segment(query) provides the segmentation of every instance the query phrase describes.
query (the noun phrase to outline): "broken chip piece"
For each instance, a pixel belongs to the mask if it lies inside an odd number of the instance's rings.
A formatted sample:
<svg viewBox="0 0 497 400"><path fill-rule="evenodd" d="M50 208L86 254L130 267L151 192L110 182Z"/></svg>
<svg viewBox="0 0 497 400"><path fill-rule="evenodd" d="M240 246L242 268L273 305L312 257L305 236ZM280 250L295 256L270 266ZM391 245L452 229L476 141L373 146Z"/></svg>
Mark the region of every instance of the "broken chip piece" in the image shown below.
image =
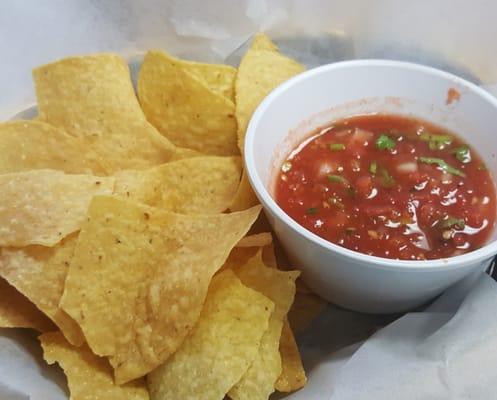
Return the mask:
<svg viewBox="0 0 497 400"><path fill-rule="evenodd" d="M148 375L148 385L152 400L200 399L207 400L221 400L231 387L240 379L259 352L261 339L268 327L268 321L275 305L268 298L242 284L232 271L227 270L219 274L212 280L203 310L197 324L192 333L171 359Z"/></svg>

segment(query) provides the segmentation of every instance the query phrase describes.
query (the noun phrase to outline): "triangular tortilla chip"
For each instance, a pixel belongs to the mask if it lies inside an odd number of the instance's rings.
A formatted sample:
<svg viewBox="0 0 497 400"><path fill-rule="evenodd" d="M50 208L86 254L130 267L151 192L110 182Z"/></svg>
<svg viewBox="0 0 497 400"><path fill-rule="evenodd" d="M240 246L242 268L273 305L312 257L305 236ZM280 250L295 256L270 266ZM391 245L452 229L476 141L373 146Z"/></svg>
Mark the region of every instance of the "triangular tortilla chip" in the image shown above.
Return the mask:
<svg viewBox="0 0 497 400"><path fill-rule="evenodd" d="M208 156L191 158L172 162L146 170L134 170L122 171L116 175L115 193L128 199L175 212L191 214L204 214L224 212L230 204L236 191L241 172L241 161L239 157L224 157Z"/></svg>
<svg viewBox="0 0 497 400"><path fill-rule="evenodd" d="M61 329L65 337L74 345L80 345L84 342L84 338L79 327L72 318L59 308L59 304L63 291L70 260L73 255L77 234L73 234L54 247L47 247L34 245L21 248L0 248L0 275L38 307L44 313Z"/></svg>
<svg viewBox="0 0 497 400"><path fill-rule="evenodd" d="M260 233L246 236L237 243L236 247L260 247L269 246L272 242L272 236L270 232L264 232Z"/></svg>
<svg viewBox="0 0 497 400"><path fill-rule="evenodd" d="M79 230L86 217L86 213L91 199L95 195L113 194L114 178L110 177L97 177L90 175L69 175L59 171L51 170L34 170L30 171L0 175L0 246L14 246L18 247L36 244L47 246L52 246L68 235Z"/></svg>
<svg viewBox="0 0 497 400"><path fill-rule="evenodd" d="M204 74L199 72L203 68L201 63L195 69L190 68L191 62L186 63L173 57L162 51L150 51L146 55L141 67L138 79L138 92L140 103L147 118L162 134L178 146L196 150L204 154L223 155L233 155L238 153L236 142L237 138L237 127L235 117L235 107L233 101L216 90L212 90L213 81L210 73L208 77L209 81L204 81ZM209 69L218 68L218 74L222 74L225 70L229 71L229 81L233 79L232 68L208 66ZM227 86L224 81L223 87Z"/></svg>
<svg viewBox="0 0 497 400"><path fill-rule="evenodd" d="M211 90L218 93L234 103L234 82L237 70L233 66L222 64L213 64L196 62L179 59L175 59L183 69L201 81Z"/></svg>
<svg viewBox="0 0 497 400"><path fill-rule="evenodd" d="M298 348L290 325L287 319L285 319L281 335L279 348L282 362L282 370L281 374L276 382L275 389L281 392L289 392L297 390L305 386L307 379Z"/></svg>
<svg viewBox="0 0 497 400"><path fill-rule="evenodd" d="M39 332L45 332L56 329L54 324L32 303L5 280L0 277L0 328L29 328L37 330Z"/></svg>
<svg viewBox="0 0 497 400"><path fill-rule="evenodd" d="M245 168L242 173L242 177L236 193L232 202L230 206L230 211L239 211L244 210L258 204L258 200L251 186Z"/></svg>
<svg viewBox="0 0 497 400"><path fill-rule="evenodd" d="M262 100L275 88L288 79L304 71L304 67L295 61L281 54L276 47L267 36L262 33L256 36L251 47L241 60L235 82L236 109L235 113L238 125L238 145L243 154L244 143L243 143L248 123L253 113Z"/></svg>
<svg viewBox="0 0 497 400"><path fill-rule="evenodd" d="M214 400L222 399L227 392L242 376L258 353L261 339L268 327L268 320L274 307L273 303L263 295L244 286L232 271L224 271L215 277L210 286L206 301L198 322L191 334L185 341L180 349L164 364L152 372L147 378L152 400L168 400L191 399Z"/></svg>
<svg viewBox="0 0 497 400"><path fill-rule="evenodd" d="M303 387L307 381L300 354L292 329L286 316L284 320L280 341L279 348L281 360L282 371L275 385L276 390L283 392L289 392L297 390ZM271 243L262 249L262 258L265 265L272 268L278 268L277 260L275 252L275 244ZM301 279L297 279L296 284L296 292L295 297L299 296L299 284L302 285Z"/></svg>
<svg viewBox="0 0 497 400"><path fill-rule="evenodd" d="M242 378L228 393L229 397L234 400L266 400L275 389L275 384L282 371L281 360L279 346L284 319L293 301L295 294L295 281L299 275L298 271L287 272L265 266L262 260L262 249L243 266L234 270L244 285L260 292L275 303L275 308L270 318L268 330L264 333L258 355Z"/></svg>
<svg viewBox="0 0 497 400"><path fill-rule="evenodd" d="M265 34L258 34L255 38L251 47L241 60L235 82L236 109L235 113L238 126L238 146L243 154L245 136L248 123L258 105L272 90L285 81L303 71L304 67L295 61L279 53L276 45ZM244 170L240 184L230 209L234 211L239 211L257 204L257 198L252 189L248 178Z"/></svg>
<svg viewBox="0 0 497 400"><path fill-rule="evenodd" d="M78 348L70 345L59 332L51 332L42 335L39 337L44 353L44 358L48 364L58 363L62 368L67 378L71 396L71 400L149 400L149 395L144 380L135 381L121 387L113 382L112 369L106 359L97 357L90 351L86 345Z"/></svg>
<svg viewBox="0 0 497 400"><path fill-rule="evenodd" d="M105 173L105 169L99 163L96 156L89 151L82 152L84 142L44 122L32 120L33 121L11 121L0 124L0 174L27 171L35 169L53 169L74 174L86 174L101 175Z"/></svg>
<svg viewBox="0 0 497 400"><path fill-rule="evenodd" d="M95 197L88 212L88 221L82 228L68 274L61 305L81 326L89 346L99 356L109 356L118 383L126 382L144 375L162 363L177 350L197 320L212 276L220 268L234 246L248 230L261 210L257 207L240 213L192 216L172 213L114 197Z"/></svg>
<svg viewBox="0 0 497 400"><path fill-rule="evenodd" d="M261 50L274 51L278 51L278 48L274 42L264 33L260 32L253 36L253 38L252 43L250 47L251 50Z"/></svg>
<svg viewBox="0 0 497 400"><path fill-rule="evenodd" d="M293 331L297 334L306 330L315 318L327 307L328 303L314 293L304 293L297 291L293 305L289 312L288 318Z"/></svg>

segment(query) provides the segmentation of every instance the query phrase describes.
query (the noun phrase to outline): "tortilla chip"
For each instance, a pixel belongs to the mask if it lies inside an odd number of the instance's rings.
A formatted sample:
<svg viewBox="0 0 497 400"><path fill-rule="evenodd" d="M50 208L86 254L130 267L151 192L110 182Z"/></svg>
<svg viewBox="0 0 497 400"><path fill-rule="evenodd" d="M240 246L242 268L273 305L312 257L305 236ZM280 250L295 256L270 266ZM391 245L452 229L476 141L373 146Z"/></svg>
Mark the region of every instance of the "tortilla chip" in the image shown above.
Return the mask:
<svg viewBox="0 0 497 400"><path fill-rule="evenodd" d="M279 348L281 359L282 371L275 385L276 390L283 392L289 392L297 390L301 388L306 384L307 380L298 348L291 328L287 318L285 317L280 340ZM269 245L264 247L262 251L262 258L265 265L274 268L278 268L275 252L275 243ZM298 295L299 289L299 284L302 284L301 279L296 279L296 296Z"/></svg>
<svg viewBox="0 0 497 400"><path fill-rule="evenodd" d="M172 356L170 360L148 375L148 384L152 400L168 400L191 399L214 400L222 399L227 392L244 374L253 359L257 356L261 339L268 326L268 320L274 307L273 303L263 295L244 286L232 271L225 271L214 278L210 286L204 307L197 324L192 333L185 341L181 348Z"/></svg>
<svg viewBox="0 0 497 400"><path fill-rule="evenodd" d="M112 369L106 359L97 357L85 346L77 348L70 345L59 332L51 332L42 335L39 337L44 353L44 358L48 364L58 363L62 368L67 377L71 400L148 400L149 397L144 380L137 381L121 386L115 385L112 374Z"/></svg>
<svg viewBox="0 0 497 400"><path fill-rule="evenodd" d="M246 236L237 243L236 247L262 247L270 245L272 242L272 237L271 233L267 232Z"/></svg>
<svg viewBox="0 0 497 400"><path fill-rule="evenodd" d="M172 213L114 197L96 197L91 203L88 214L88 221L81 230L66 281L61 305L81 326L91 349L99 356L109 356L118 383L123 383L144 375L162 363L177 350L197 320L212 276L222 265L235 245L244 235L260 212L259 206L242 213L190 216Z"/></svg>
<svg viewBox="0 0 497 400"><path fill-rule="evenodd" d="M275 88L285 81L303 71L304 67L295 61L281 54L276 47L267 36L262 33L256 36L251 47L241 60L235 82L236 109L235 113L238 126L238 145L243 154L245 133L250 119L253 113L262 100Z"/></svg>
<svg viewBox="0 0 497 400"><path fill-rule="evenodd" d="M115 178L107 177L97 177L89 175L67 175L62 172L53 170L34 170L32 171L0 175L0 246L14 246L18 247L36 244L47 246L53 246L66 236L80 229L81 225L85 219L88 206L92 197L98 194L112 194Z"/></svg>
<svg viewBox="0 0 497 400"><path fill-rule="evenodd" d="M5 280L0 278L0 328L29 328L34 329L40 332L44 332L56 329L52 322L25 297L20 293Z"/></svg>
<svg viewBox="0 0 497 400"><path fill-rule="evenodd" d="M279 348L282 362L282 372L277 381L275 386L278 391L283 392L289 392L297 390L305 386L307 379L298 348L291 328L287 319L285 319L281 336Z"/></svg>
<svg viewBox="0 0 497 400"><path fill-rule="evenodd" d="M235 269L240 267L246 264L248 260L257 254L260 248L258 247L234 247L230 253L227 259L220 270L220 272L226 269Z"/></svg>
<svg viewBox="0 0 497 400"><path fill-rule="evenodd" d="M261 213L256 221L251 228L249 232L250 235L258 233L271 231L272 229L271 225L265 213Z"/></svg>
<svg viewBox="0 0 497 400"><path fill-rule="evenodd" d="M265 265L267 265L276 268L276 264L272 265L271 255L269 255L272 244L270 246L260 247L259 245L267 242L267 232L263 236L255 235L247 236L240 240L236 246L232 250L220 271L227 269L236 269L243 266L262 249L262 255ZM254 246L245 246L250 244Z"/></svg>
<svg viewBox="0 0 497 400"><path fill-rule="evenodd" d="M239 211L247 209L254 206L254 205L258 204L258 200L251 186L247 175L245 170L243 170L241 180L236 193L230 207L229 207L231 211Z"/></svg>
<svg viewBox="0 0 497 400"><path fill-rule="evenodd" d="M226 210L231 202L237 188L241 170L241 161L239 157L222 157L208 156L206 157L198 157L172 162L143 171L130 170L121 172L116 175L115 193L132 200L179 213L198 214L218 213Z"/></svg>
<svg viewBox="0 0 497 400"><path fill-rule="evenodd" d="M84 141L85 145L80 151L90 149L95 152L109 174L125 169L143 169L175 159L192 156L193 152L177 148L148 123L140 107L134 92L128 66L122 58L113 54L101 54L97 55L65 58L59 61L36 68L33 72L38 103L39 119L55 126Z"/></svg>
<svg viewBox="0 0 497 400"><path fill-rule="evenodd" d="M234 82L237 70L230 65L218 64L212 64L195 62L179 59L174 59L169 57L179 64L182 69L194 76L201 81L211 90L225 97L233 103L235 99L234 90Z"/></svg>
<svg viewBox="0 0 497 400"><path fill-rule="evenodd" d="M306 378L300 357L300 354L290 327L285 317L279 346L279 350L281 359L281 365L282 371L275 385L276 390L283 392L288 392L296 390L304 386L306 382ZM260 249L259 247L235 247L222 268L237 269L247 263ZM262 259L265 265L272 268L278 268L274 248L274 242L262 248ZM258 235L246 236L246 238L257 237ZM297 291L298 289L298 284L301 280L297 278Z"/></svg>
<svg viewBox="0 0 497 400"><path fill-rule="evenodd" d="M251 46L251 50L259 50L278 51L278 47L276 45L266 34L262 33L257 33L254 37Z"/></svg>
<svg viewBox="0 0 497 400"><path fill-rule="evenodd" d="M284 319L293 301L295 293L295 281L299 275L299 271L285 272L265 266L262 260L262 251L259 251L248 263L235 271L243 284L263 294L275 303L275 308L270 318L268 330L264 333L258 354L247 371L238 383L227 394L234 400L242 399L251 400L266 400L275 388L275 384L280 375L282 370L279 346Z"/></svg>
<svg viewBox="0 0 497 400"><path fill-rule="evenodd" d="M288 317L291 326L294 332L297 334L306 330L315 318L327 307L328 303L323 299L312 293L303 293L297 292L295 296L295 300L289 312Z"/></svg>
<svg viewBox="0 0 497 400"><path fill-rule="evenodd" d="M237 127L235 117L235 107L233 101L211 88L213 81L205 82L197 71L203 68L215 68L199 64L192 74L181 60L176 59L161 51L150 51L146 55L140 70L138 81L138 94L140 103L147 118L163 135L176 145L196 150L205 154L220 155L231 155L238 154L237 142Z"/></svg>
<svg viewBox="0 0 497 400"><path fill-rule="evenodd" d="M262 253L262 258L265 265L272 268L278 268L277 258L276 257L274 249L274 243L271 243L263 248ZM299 281L298 279L297 282Z"/></svg>
<svg viewBox="0 0 497 400"><path fill-rule="evenodd" d="M77 234L73 234L54 247L46 247L33 245L22 248L1 248L0 253L0 275L31 301L59 327L69 342L75 345L80 345L84 342L84 338L79 327L72 318L59 308L59 304L62 294L70 260L73 255Z"/></svg>
<svg viewBox="0 0 497 400"><path fill-rule="evenodd" d="M0 123L0 174L26 171L36 169L53 169L75 174L89 174L100 175L104 174L104 168L96 161L96 157L89 152L83 154L84 143L61 130L59 130L48 124L35 120L31 121L13 121Z"/></svg>

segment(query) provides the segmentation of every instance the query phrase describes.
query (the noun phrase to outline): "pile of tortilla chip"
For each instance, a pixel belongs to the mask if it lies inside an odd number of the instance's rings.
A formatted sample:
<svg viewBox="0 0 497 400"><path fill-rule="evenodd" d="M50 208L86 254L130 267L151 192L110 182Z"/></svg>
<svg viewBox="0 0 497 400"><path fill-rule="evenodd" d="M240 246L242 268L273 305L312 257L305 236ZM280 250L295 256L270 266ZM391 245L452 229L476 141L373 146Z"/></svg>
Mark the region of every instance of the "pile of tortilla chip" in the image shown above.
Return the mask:
<svg viewBox="0 0 497 400"><path fill-rule="evenodd" d="M175 399L201 399L266 400L275 390L287 392L299 389L307 382L289 320L299 320L291 309L295 296L314 296L297 288L298 271L278 269L271 234L253 228L261 210L244 175L240 153L248 120L260 101L277 85L303 70L302 66L281 54L267 36L257 35L237 70L231 66L196 63L177 59L161 51L150 51L144 58L135 95L127 63L117 55L107 54L67 58L33 70L39 114L37 119L0 123L0 328L30 328L39 331L46 362L59 364L67 376L71 399Z"/></svg>

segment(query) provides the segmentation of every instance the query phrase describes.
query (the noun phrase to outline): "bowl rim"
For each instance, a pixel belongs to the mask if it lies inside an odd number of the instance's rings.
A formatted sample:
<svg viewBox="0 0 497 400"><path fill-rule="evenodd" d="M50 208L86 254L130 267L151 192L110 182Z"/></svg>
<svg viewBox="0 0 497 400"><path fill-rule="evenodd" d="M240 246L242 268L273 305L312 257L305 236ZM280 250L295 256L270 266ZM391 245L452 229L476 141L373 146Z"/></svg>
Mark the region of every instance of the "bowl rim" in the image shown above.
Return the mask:
<svg viewBox="0 0 497 400"><path fill-rule="evenodd" d="M256 168L253 145L259 122L266 110L277 98L291 87L316 76L330 71L354 67L389 67L410 70L434 76L445 80L449 80L454 84L465 88L474 93L493 106L497 113L497 98L478 86L456 75L436 68L414 63L401 61L376 59L357 59L359 60L343 61L322 65L299 74L285 82L273 90L258 106L249 121L244 142L244 162L248 178L257 196L265 208L269 209L275 216L289 228L307 240L322 248L339 255L345 259L351 259L359 263L367 263L378 268L390 270L419 271L439 271L443 267L448 267L452 270L467 267L494 257L497 253L497 238L480 248L464 254L452 257L432 260L398 260L369 255L345 248L324 239L303 227L285 213L272 197L260 178Z"/></svg>

